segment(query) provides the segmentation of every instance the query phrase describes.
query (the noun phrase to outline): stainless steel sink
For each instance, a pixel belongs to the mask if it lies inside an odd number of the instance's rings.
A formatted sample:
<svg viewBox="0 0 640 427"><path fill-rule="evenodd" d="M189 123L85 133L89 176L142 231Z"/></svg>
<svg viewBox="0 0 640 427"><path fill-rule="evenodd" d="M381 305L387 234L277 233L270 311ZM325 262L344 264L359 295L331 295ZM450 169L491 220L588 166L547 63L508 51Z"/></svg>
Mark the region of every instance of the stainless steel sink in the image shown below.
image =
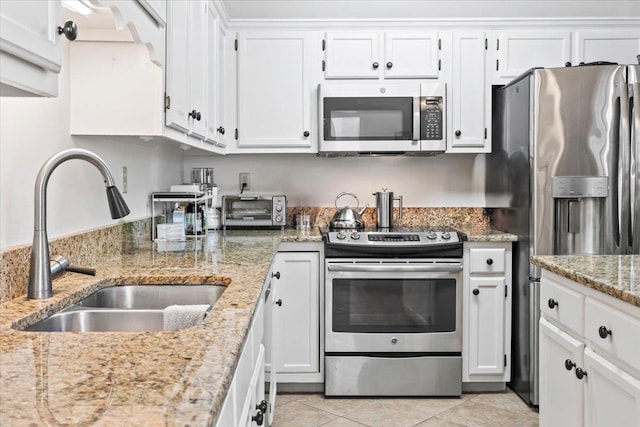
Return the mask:
<svg viewBox="0 0 640 427"><path fill-rule="evenodd" d="M25 329L25 331L40 332L130 332L163 331L163 310L74 310L57 313Z"/></svg>
<svg viewBox="0 0 640 427"><path fill-rule="evenodd" d="M213 307L227 287L220 285L129 285L104 288L94 293L75 304L25 329L25 331L40 332L148 332L163 331L164 325L164 309L172 305L198 305L207 304Z"/></svg>
<svg viewBox="0 0 640 427"><path fill-rule="evenodd" d="M87 307L123 309L152 309L161 310L171 305L183 305L206 304L213 306L227 287L220 285L130 285L105 288L90 295L77 303L78 306Z"/></svg>

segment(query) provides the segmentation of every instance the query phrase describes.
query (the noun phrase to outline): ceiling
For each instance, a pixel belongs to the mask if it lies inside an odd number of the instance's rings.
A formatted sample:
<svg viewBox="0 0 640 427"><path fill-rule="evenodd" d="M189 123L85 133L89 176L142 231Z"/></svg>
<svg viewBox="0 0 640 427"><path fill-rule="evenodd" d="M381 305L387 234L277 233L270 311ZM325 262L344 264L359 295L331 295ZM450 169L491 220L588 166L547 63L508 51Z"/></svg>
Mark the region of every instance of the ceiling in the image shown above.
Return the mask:
<svg viewBox="0 0 640 427"><path fill-rule="evenodd" d="M635 0L475 0L300 0L222 0L227 10L230 19L288 19L292 20L323 19L395 19L416 18L420 19L437 18L520 18L544 17L565 18L591 17L595 18L608 17L640 17L640 1Z"/></svg>

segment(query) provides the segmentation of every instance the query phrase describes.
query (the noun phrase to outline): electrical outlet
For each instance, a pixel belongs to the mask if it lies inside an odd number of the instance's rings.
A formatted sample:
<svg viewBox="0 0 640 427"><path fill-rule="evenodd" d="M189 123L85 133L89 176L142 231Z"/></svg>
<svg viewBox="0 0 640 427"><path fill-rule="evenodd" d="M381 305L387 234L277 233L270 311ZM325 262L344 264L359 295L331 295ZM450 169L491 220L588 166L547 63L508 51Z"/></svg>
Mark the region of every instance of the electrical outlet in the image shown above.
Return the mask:
<svg viewBox="0 0 640 427"><path fill-rule="evenodd" d="M128 179L127 168L128 167L124 166L122 168L122 193L127 193L128 189Z"/></svg>
<svg viewBox="0 0 640 427"><path fill-rule="evenodd" d="M250 173L246 172L242 173L239 173L239 188L241 192L246 191L250 189Z"/></svg>

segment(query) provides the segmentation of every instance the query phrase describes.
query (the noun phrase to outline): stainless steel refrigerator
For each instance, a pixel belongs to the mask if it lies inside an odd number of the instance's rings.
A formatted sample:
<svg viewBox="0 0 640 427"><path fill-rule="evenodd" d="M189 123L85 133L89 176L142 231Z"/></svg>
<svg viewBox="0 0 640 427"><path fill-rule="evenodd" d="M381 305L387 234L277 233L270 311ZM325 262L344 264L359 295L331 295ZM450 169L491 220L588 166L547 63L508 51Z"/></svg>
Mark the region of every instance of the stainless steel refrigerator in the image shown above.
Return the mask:
<svg viewBox="0 0 640 427"><path fill-rule="evenodd" d="M640 241L640 65L592 65L549 69L534 69L494 92L493 131L493 152L487 158L487 206L493 207L492 221L497 228L518 235L518 242L514 245L513 286L512 367L510 387L531 405L538 405L538 332L539 310L539 269L529 263L532 255L565 254L639 254Z"/></svg>

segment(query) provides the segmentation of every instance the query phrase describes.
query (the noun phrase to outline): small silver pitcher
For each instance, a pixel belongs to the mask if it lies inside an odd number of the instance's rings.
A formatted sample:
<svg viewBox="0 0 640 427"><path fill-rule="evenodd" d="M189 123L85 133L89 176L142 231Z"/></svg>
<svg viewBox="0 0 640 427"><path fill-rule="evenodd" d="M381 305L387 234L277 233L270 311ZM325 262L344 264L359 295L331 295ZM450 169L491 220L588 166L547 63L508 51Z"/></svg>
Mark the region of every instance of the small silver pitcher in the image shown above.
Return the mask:
<svg viewBox="0 0 640 427"><path fill-rule="evenodd" d="M393 204L394 200L398 200L399 207L398 220L402 219L403 203L403 199L401 195L394 198L394 193L388 191L384 187L381 192L372 193L376 199L377 227L379 229L388 229L393 228Z"/></svg>

